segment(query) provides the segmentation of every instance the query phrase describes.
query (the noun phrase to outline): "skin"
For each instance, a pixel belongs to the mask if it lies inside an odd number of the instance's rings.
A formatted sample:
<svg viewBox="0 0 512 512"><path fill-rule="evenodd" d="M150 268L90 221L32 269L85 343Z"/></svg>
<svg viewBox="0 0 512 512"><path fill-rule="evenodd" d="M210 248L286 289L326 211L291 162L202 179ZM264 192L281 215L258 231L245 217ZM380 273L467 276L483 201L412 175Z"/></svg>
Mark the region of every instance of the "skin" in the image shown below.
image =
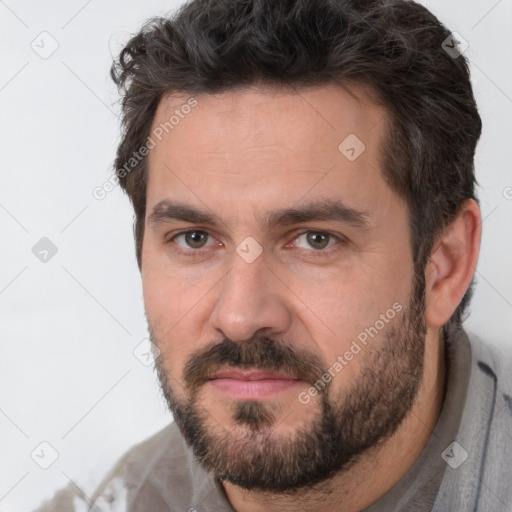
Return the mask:
<svg viewBox="0 0 512 512"><path fill-rule="evenodd" d="M192 353L226 337L240 343L262 333L285 340L320 357L329 366L348 350L353 339L397 302L406 306L414 272L406 203L388 186L379 172L379 148L386 129L386 113L372 101L367 88L358 85L349 92L335 84L295 91L254 87L212 95L197 95L197 106L150 151L146 225L142 251L142 276L146 314L176 393L184 399L183 367ZM233 508L243 512L291 510L315 510L320 499L324 510L354 512L370 505L394 486L416 461L430 437L441 411L445 372L440 330L455 310L471 280L477 261L480 239L480 212L475 202L468 199L436 245L426 270L426 334L423 378L415 405L394 435L346 471L336 475L320 490L309 490L290 496L255 493L225 482L223 487ZM315 221L266 229L257 219L266 212L333 198L368 214L365 229L337 221ZM288 436L319 413L314 398L307 407L299 402L297 394L311 387L305 382L270 397L278 412L274 434ZM215 227L176 220L154 225L147 219L155 205L164 200L180 202L209 211L219 219ZM244 434L242 426L234 429L230 406L233 399L206 385L200 394L200 405L211 419L212 428L229 427L235 436ZM354 357L332 381L332 390L341 396L361 369L365 351ZM199 256L182 237L170 240L178 231L193 228L211 235ZM152 128L167 121L175 109L186 102L187 96L166 97L160 102ZM356 134L367 148L355 161L349 161L337 148L349 134ZM328 233L346 240L345 244L333 239L325 250L311 248L302 232L307 230ZM235 250L250 235L264 251L250 264Z"/></svg>

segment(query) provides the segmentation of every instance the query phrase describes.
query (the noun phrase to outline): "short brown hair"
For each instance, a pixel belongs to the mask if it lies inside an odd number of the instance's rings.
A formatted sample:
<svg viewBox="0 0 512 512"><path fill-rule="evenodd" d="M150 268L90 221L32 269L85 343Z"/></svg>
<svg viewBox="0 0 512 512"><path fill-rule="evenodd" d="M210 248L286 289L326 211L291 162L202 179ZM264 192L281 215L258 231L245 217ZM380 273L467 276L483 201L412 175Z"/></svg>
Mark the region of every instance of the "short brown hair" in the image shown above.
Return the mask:
<svg viewBox="0 0 512 512"><path fill-rule="evenodd" d="M146 142L159 101L167 93L190 94L217 93L260 83L273 86L307 87L337 82L369 85L388 113L388 133L382 152L382 173L390 187L406 200L410 213L411 243L416 269L424 271L436 239L455 217L464 201L475 196L474 153L481 131L481 124L470 81L468 64L464 56L446 52L446 40L454 45L450 32L429 10L411 0L194 0L185 4L170 18L151 18L127 44L111 67L111 75L122 95L123 135L117 151L115 167L120 184L131 200L135 213L136 258L140 269L146 209L147 156L135 162L129 173L124 171L126 163ZM449 323L459 325L472 291L471 285Z"/></svg>

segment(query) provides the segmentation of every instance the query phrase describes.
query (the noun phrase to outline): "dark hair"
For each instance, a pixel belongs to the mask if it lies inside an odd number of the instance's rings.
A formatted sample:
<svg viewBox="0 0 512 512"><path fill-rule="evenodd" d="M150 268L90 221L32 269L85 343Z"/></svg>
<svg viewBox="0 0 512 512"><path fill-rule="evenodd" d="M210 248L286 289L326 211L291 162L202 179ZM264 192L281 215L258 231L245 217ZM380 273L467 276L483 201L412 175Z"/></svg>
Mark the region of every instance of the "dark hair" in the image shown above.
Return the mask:
<svg viewBox="0 0 512 512"><path fill-rule="evenodd" d="M445 41L452 47L451 33L430 11L413 1L401 0L194 0L185 4L170 17L150 19L137 35L133 36L112 66L111 75L122 95L123 135L117 151L115 167L120 184L131 200L135 213L134 229L137 259L140 269L146 205L147 157L134 160L133 155L146 144L159 101L167 93L189 94L216 93L255 85L303 87L324 85L329 83L369 85L387 114L387 133L382 149L382 173L390 187L408 202L412 250L417 272L424 270L437 238L458 213L463 202L469 198L475 199L474 152L482 128L470 82L468 64L463 55L448 54ZM459 325L472 291L471 285L448 324ZM129 172L125 165L132 162Z"/></svg>

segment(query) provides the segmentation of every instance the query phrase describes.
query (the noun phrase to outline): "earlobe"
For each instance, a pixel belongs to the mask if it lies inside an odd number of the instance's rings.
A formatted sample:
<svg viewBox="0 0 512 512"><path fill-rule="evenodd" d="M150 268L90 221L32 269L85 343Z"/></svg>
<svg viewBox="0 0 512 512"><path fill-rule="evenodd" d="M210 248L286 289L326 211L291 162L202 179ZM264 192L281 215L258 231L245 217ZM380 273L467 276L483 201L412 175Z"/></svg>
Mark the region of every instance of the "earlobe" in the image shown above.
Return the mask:
<svg viewBox="0 0 512 512"><path fill-rule="evenodd" d="M480 210L477 204L473 199L468 199L463 205L458 215L445 230L438 240L433 251L426 269L426 322L429 327L438 328L444 325L450 318L458 306L471 282L477 265L481 236L481 219Z"/></svg>

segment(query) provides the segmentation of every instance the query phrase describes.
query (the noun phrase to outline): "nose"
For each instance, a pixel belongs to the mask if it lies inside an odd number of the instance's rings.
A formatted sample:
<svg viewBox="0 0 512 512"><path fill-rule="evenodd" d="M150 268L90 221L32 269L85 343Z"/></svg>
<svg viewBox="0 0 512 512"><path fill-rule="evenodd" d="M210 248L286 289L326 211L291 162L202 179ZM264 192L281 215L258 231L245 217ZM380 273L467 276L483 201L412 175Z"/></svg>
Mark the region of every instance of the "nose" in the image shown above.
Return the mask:
<svg viewBox="0 0 512 512"><path fill-rule="evenodd" d="M263 253L255 261L248 263L237 254L234 254L230 270L217 288L218 294L210 316L212 327L233 341L246 341L257 335L275 336L284 333L289 330L292 320L292 316L286 295L288 289L284 284L269 267Z"/></svg>

